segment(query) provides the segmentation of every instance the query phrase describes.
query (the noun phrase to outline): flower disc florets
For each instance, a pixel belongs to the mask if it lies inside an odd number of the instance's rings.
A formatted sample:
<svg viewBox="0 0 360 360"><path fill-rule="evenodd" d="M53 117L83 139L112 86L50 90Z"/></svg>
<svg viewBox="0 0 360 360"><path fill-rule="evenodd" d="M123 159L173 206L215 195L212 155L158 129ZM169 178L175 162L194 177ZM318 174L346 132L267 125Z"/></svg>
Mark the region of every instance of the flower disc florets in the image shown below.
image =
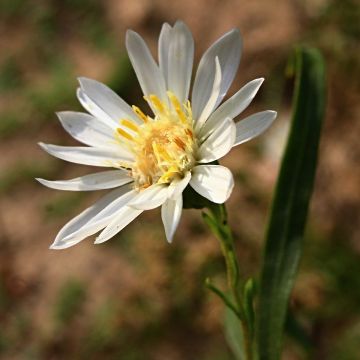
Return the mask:
<svg viewBox="0 0 360 360"><path fill-rule="evenodd" d="M136 125L132 122L124 118L120 122L122 126L117 129L118 140L125 141L127 146L135 156L135 160L131 166L131 176L134 178L135 188L140 189L146 188L154 184L170 183L176 177L181 177L195 165L195 152L197 148L197 143L194 137L191 106L189 101L185 104L181 104L173 93L168 92L169 103L162 102L157 96L151 95L145 98L156 114L154 118L147 116L138 108L133 105L133 110L144 123L141 125Z"/></svg>

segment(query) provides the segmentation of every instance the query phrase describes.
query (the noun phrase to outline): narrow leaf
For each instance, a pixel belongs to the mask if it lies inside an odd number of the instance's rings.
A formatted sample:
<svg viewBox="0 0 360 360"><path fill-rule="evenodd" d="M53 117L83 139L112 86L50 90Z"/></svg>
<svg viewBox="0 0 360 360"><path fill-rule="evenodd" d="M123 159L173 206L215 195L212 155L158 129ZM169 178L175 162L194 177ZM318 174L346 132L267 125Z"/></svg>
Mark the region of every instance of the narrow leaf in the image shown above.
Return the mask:
<svg viewBox="0 0 360 360"><path fill-rule="evenodd" d="M226 340L236 360L246 360L246 356L244 350L245 349L243 337L243 333L241 323L238 318L232 310L228 306L225 309L225 316L224 323Z"/></svg>
<svg viewBox="0 0 360 360"><path fill-rule="evenodd" d="M247 323L248 325L251 338L253 337L254 325L255 316L254 311L254 304L256 292L256 286L253 278L249 278L246 282L244 288L244 292L243 296L244 302L244 307L245 315L247 319Z"/></svg>
<svg viewBox="0 0 360 360"><path fill-rule="evenodd" d="M214 285L211 282L209 278L207 278L205 282L206 287L220 298L223 302L225 306L232 310L239 320L241 320L241 315L234 304L233 303L224 292L219 289Z"/></svg>
<svg viewBox="0 0 360 360"><path fill-rule="evenodd" d="M259 303L257 318L257 349L260 360L280 360L284 326L289 298L293 285L301 253L305 224L315 176L319 141L325 105L325 75L323 58L316 49L298 48L296 54L296 81L293 105L294 109L291 128L278 179L266 235L266 241L263 266L261 276Z"/></svg>

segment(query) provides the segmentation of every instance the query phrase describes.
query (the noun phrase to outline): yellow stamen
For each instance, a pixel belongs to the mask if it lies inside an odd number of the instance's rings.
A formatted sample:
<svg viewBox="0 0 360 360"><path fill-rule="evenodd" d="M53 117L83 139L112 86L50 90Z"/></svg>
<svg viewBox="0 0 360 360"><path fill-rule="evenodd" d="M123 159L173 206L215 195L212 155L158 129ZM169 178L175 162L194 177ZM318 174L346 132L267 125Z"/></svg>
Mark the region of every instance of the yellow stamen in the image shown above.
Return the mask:
<svg viewBox="0 0 360 360"><path fill-rule="evenodd" d="M185 111L186 109L187 118L192 120L193 118L191 104L189 100L184 104Z"/></svg>
<svg viewBox="0 0 360 360"><path fill-rule="evenodd" d="M133 104L132 108L134 112L139 118L141 120L145 123L149 120L148 119L146 115L141 111L141 109L134 105Z"/></svg>
<svg viewBox="0 0 360 360"><path fill-rule="evenodd" d="M153 142L152 145L153 152L156 158L158 163L160 163L161 162L160 153L157 143Z"/></svg>
<svg viewBox="0 0 360 360"><path fill-rule="evenodd" d="M121 128L117 128L116 130L118 134L131 141L133 140L133 137L128 133L122 129Z"/></svg>
<svg viewBox="0 0 360 360"><path fill-rule="evenodd" d="M164 160L171 163L172 159L166 150L162 147L160 147L158 146L159 153Z"/></svg>
<svg viewBox="0 0 360 360"><path fill-rule="evenodd" d="M182 122L182 123L186 124L187 123L187 119L185 113L182 111L180 102L179 101L175 95L172 92L168 91L167 94L177 114Z"/></svg>
<svg viewBox="0 0 360 360"><path fill-rule="evenodd" d="M123 119L119 122L121 122L121 124L133 131L138 132L139 132L138 126L136 125L132 122L126 119Z"/></svg>
<svg viewBox="0 0 360 360"><path fill-rule="evenodd" d="M174 141L176 144L180 149L185 150L186 146L186 144L178 137L177 136L174 140Z"/></svg>
<svg viewBox="0 0 360 360"><path fill-rule="evenodd" d="M160 145L154 142L153 141L152 146L153 150L159 166L163 163L163 160L167 161L171 161L172 160L171 158L165 149Z"/></svg>
<svg viewBox="0 0 360 360"><path fill-rule="evenodd" d="M193 139L193 133L190 129L186 128L188 129L185 129L185 133L192 139Z"/></svg>
<svg viewBox="0 0 360 360"><path fill-rule="evenodd" d="M173 166L174 167L170 167L168 171L166 172L159 178L158 183L168 183L170 179L177 175L179 170L177 167Z"/></svg>
<svg viewBox="0 0 360 360"><path fill-rule="evenodd" d="M165 112L165 107L162 101L155 95L151 94L150 96L149 94L149 98L145 97L145 100L149 101L147 100L149 99L151 103L152 103L155 108L155 110L161 114L164 114Z"/></svg>

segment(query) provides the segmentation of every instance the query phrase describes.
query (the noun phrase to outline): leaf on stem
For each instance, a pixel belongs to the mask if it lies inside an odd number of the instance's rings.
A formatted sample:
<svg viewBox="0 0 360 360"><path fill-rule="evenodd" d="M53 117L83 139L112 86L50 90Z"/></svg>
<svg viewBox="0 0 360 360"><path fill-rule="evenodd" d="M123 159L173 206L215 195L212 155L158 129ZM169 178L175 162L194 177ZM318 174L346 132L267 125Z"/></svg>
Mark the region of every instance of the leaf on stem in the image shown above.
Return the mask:
<svg viewBox="0 0 360 360"><path fill-rule="evenodd" d="M246 360L245 350L245 345L243 340L244 336L241 324L239 320L236 316L233 311L232 311L227 307L225 310L225 318L224 323L226 340L236 360Z"/></svg>
<svg viewBox="0 0 360 360"><path fill-rule="evenodd" d="M242 319L241 315L237 309L236 308L236 307L226 294L214 285L212 284L210 279L208 277L205 282L206 287L220 298L223 302L226 307L233 311L233 312L237 317L240 321Z"/></svg>
<svg viewBox="0 0 360 360"><path fill-rule="evenodd" d="M298 48L296 54L296 85L293 103L294 108L291 128L278 179L266 235L266 243L261 277L259 303L257 318L257 347L260 360L276 360L280 358L281 354L283 332L289 298L293 285L302 249L303 236L309 204L312 192L316 169L318 148L325 105L325 77L324 62L318 50L306 48Z"/></svg>

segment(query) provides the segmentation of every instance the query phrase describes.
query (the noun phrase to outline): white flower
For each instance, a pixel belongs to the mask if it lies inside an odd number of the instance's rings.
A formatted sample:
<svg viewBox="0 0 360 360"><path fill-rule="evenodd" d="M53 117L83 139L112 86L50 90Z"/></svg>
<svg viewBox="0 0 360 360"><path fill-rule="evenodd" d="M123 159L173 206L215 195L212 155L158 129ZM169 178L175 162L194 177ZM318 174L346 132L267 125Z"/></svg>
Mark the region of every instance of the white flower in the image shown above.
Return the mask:
<svg viewBox="0 0 360 360"><path fill-rule="evenodd" d="M212 45L201 58L196 74L190 100L189 93L194 53L194 41L191 33L183 22L178 21L173 27L165 23L162 28L159 39L159 66L155 61L144 41L138 34L132 31L127 31L126 44L128 53L146 100L153 112L151 116L146 115L136 106L131 107L110 89L99 82L85 78L79 78L80 86L77 93L80 102L90 114L71 112L62 112L58 114L61 123L67 132L86 146L76 147L59 146L40 143L41 147L51 155L70 162L88 165L106 167L114 169L64 181L37 180L44 185L58 190L86 191L115 188L111 192L66 224L59 232L51 248L62 249L76 244L85 238L102 230L94 243L101 243L111 238L144 211L162 206L161 212L167 240L171 241L180 219L182 208L182 193L188 184L199 194L215 203L223 203L228 199L233 187L233 177L228 168L218 165L208 164L226 155L234 145L238 145L258 135L268 128L277 115L275 111L264 111L253 115L237 123L233 121L251 102L263 81L262 77L247 84L225 102L220 105L236 74L240 60L242 44L238 29L228 32Z"/></svg>

